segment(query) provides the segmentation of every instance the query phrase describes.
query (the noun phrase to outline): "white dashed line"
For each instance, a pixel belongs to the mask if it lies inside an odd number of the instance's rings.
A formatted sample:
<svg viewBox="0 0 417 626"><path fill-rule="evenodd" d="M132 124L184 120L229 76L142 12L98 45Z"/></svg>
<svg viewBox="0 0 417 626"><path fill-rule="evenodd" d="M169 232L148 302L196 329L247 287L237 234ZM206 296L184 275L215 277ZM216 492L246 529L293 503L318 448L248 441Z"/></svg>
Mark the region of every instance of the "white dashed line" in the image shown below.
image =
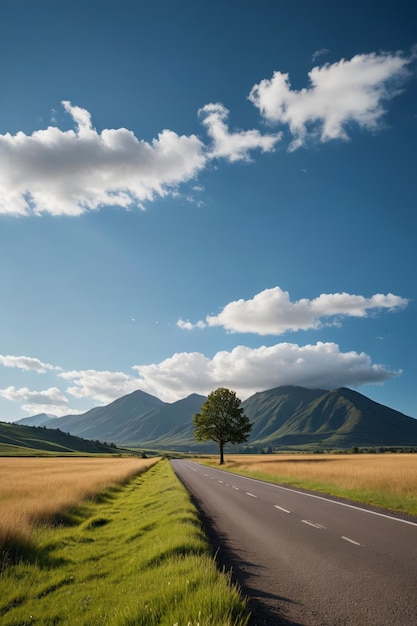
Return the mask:
<svg viewBox="0 0 417 626"><path fill-rule="evenodd" d="M234 486L232 486L234 490L238 490L236 491L240 490L238 487Z"/></svg>
<svg viewBox="0 0 417 626"><path fill-rule="evenodd" d="M326 530L326 527L325 527L320 524L312 522L308 520L301 520L302 522L310 526L320 529Z"/></svg>
<svg viewBox="0 0 417 626"><path fill-rule="evenodd" d="M224 481L220 480L217 481L222 484L224 483Z"/></svg>
<svg viewBox="0 0 417 626"><path fill-rule="evenodd" d="M414 526L417 527L417 522L389 515L383 513L347 503L334 500L330 497L321 496L316 494L304 492L288 487L281 485L274 485L268 482L268 486L277 489L297 494L302 496L324 501L331 504L353 509L364 513L381 517L392 521ZM242 476L246 480L265 485L265 481L258 479Z"/></svg>
<svg viewBox="0 0 417 626"><path fill-rule="evenodd" d="M247 495L254 498L257 498L257 496L249 492L245 492L246 494Z"/></svg>
<svg viewBox="0 0 417 626"><path fill-rule="evenodd" d="M274 505L274 507L288 514L292 512L284 508L277 505Z"/></svg>
<svg viewBox="0 0 417 626"><path fill-rule="evenodd" d="M358 546L361 546L361 544L356 541L353 540L345 536L342 536L342 539L348 542Z"/></svg>

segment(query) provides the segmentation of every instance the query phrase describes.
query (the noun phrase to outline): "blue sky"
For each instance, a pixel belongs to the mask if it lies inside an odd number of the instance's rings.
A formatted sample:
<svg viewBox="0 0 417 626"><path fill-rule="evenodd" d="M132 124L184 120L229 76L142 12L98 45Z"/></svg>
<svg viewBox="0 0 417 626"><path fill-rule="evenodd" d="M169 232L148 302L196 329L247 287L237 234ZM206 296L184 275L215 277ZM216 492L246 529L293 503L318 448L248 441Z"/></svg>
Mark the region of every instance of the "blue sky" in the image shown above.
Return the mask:
<svg viewBox="0 0 417 626"><path fill-rule="evenodd" d="M140 388L170 403L194 392L205 394L222 385L234 389L242 400L257 391L285 384L331 389L345 385L406 414L417 417L416 354L416 140L417 134L416 33L417 8L414 2L277 2L264 0L110 1L3 0L1 4L0 76L3 91L0 100L0 420L9 421L42 412L59 415L82 412Z"/></svg>

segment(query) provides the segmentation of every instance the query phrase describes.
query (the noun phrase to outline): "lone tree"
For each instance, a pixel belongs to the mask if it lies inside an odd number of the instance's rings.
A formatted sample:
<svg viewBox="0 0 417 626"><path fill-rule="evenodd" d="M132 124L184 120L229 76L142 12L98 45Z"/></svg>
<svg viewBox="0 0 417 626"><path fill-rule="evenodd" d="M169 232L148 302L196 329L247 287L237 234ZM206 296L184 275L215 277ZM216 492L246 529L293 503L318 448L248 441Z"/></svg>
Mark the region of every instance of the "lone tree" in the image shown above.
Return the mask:
<svg viewBox="0 0 417 626"><path fill-rule="evenodd" d="M226 388L220 388L210 393L206 401L201 408L201 413L197 413L193 415L194 427L194 434L195 438L202 441L213 440L219 444L220 458L220 464L224 464L224 447L226 443L230 443L235 444L247 441L252 425L247 416L243 414L243 408L240 400L236 397L236 393Z"/></svg>

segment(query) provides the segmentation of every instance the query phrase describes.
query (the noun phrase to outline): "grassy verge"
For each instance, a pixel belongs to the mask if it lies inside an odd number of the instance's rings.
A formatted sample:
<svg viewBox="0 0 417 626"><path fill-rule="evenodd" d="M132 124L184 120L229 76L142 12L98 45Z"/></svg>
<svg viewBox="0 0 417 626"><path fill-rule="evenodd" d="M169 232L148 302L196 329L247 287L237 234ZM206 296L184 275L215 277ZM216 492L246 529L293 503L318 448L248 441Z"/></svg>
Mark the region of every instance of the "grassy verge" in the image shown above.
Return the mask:
<svg viewBox="0 0 417 626"><path fill-rule="evenodd" d="M417 454L386 454L332 455L302 454L300 455L229 455L225 457L225 463L220 469L278 484L288 485L348 499L393 511L417 516ZM218 467L218 459L207 461L199 460L200 463Z"/></svg>
<svg viewBox="0 0 417 626"><path fill-rule="evenodd" d="M161 461L123 486L108 489L95 503L88 502L55 528L49 526L33 531L31 552L18 562L4 565L0 575L0 622L2 626L51 625L168 626L244 626L247 622L245 603L228 575L217 570L206 539L200 528L197 514L186 492L173 473L168 461Z"/></svg>

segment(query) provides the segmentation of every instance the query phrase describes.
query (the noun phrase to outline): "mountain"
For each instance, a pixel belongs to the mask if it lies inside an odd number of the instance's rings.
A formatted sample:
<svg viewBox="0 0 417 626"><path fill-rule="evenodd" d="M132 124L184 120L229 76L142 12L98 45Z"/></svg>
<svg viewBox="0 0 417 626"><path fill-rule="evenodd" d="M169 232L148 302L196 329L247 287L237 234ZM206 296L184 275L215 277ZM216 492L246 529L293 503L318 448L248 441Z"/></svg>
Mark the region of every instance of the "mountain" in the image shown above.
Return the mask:
<svg viewBox="0 0 417 626"><path fill-rule="evenodd" d="M242 403L245 413L253 423L251 434L251 440L262 441L274 436L277 432L286 427L287 423L291 423L296 415L304 408L309 406L309 404L327 392L320 389L308 389L300 387L290 386L284 386L255 394Z"/></svg>
<svg viewBox="0 0 417 626"><path fill-rule="evenodd" d="M49 429L42 427L20 425L15 423L0 423L0 455L17 455L39 453L91 453L115 453L120 451L114 448L101 443L97 441L88 441L79 437L65 433L58 429Z"/></svg>
<svg viewBox="0 0 417 626"><path fill-rule="evenodd" d="M35 426L43 426L49 421L53 419L58 419L53 415L49 415L45 413L41 413L30 417L23 418L13 423L20 425Z"/></svg>
<svg viewBox="0 0 417 626"><path fill-rule="evenodd" d="M259 445L282 446L296 446L312 444L327 448L347 448L355 446L417 446L417 420L371 400L358 392L345 388L329 391L287 386L257 393L243 403L245 412L253 423L251 442Z"/></svg>
<svg viewBox="0 0 417 626"><path fill-rule="evenodd" d="M310 389L293 386L283 386L255 394L242 403L245 413L254 425L247 445L254 448L304 448L347 449L355 446L364 447L387 446L417 446L417 420L371 400L358 392L345 388L330 391L322 389ZM206 451L216 451L215 443L197 443L193 436L193 414L199 411L206 398L196 393L174 403L167 403L139 390L123 397L106 406L94 408L81 415L69 415L46 422L47 428L56 428L90 439L160 449Z"/></svg>
<svg viewBox="0 0 417 626"><path fill-rule="evenodd" d="M142 416L139 421L135 418L131 419L124 430L120 435L124 441L131 441L140 442L144 439L148 442L167 442L173 439L177 440L181 433L186 432L188 441L194 440L192 432L193 428L192 417L195 413L200 411L202 405L207 398L197 394L193 394L183 399L175 402L171 404L167 403L154 409Z"/></svg>
<svg viewBox="0 0 417 626"><path fill-rule="evenodd" d="M141 445L148 442L166 438L171 430L192 422L192 417L194 413L199 411L206 398L197 394L192 394L186 398L173 403L166 403L153 396L142 391L138 390L114 401L107 406L94 408L81 415L69 415L45 423L48 428L59 428L85 438L118 443ZM189 437L193 441L192 430Z"/></svg>

